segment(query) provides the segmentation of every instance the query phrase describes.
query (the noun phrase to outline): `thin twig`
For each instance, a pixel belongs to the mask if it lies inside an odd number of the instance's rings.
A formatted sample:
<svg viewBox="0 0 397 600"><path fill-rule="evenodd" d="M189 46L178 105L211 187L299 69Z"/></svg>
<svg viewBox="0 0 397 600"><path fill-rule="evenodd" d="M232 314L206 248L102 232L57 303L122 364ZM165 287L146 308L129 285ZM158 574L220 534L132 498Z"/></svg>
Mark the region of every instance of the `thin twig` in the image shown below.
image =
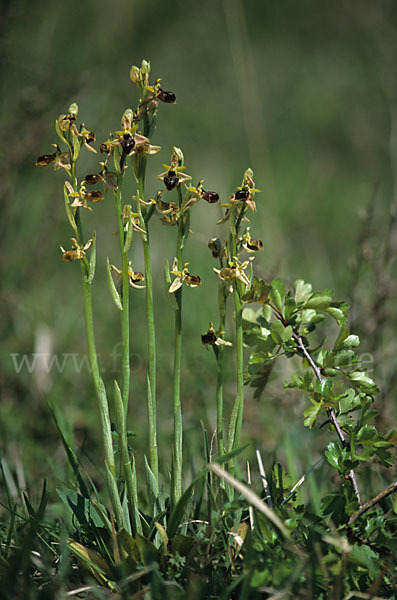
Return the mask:
<svg viewBox="0 0 397 600"><path fill-rule="evenodd" d="M389 495L397 491L397 481L396 481L390 485L371 499L361 506L359 510L350 517L348 524L352 524L363 514L369 510L378 503Z"/></svg>
<svg viewBox="0 0 397 600"><path fill-rule="evenodd" d="M294 334L294 338L297 342L300 349L308 361L316 376L320 384L323 380L319 367L315 363L303 343L301 336ZM337 421L334 409L331 408L326 410L338 436L343 449L347 447L347 443L343 432ZM362 505L360 495L355 474L353 469L349 471L348 477L353 487L354 492L361 508Z"/></svg>
<svg viewBox="0 0 397 600"><path fill-rule="evenodd" d="M254 528L254 512L252 507L250 504L249 509L249 513L250 525L252 531ZM247 482L250 487L251 485L251 474L249 461L247 461Z"/></svg>

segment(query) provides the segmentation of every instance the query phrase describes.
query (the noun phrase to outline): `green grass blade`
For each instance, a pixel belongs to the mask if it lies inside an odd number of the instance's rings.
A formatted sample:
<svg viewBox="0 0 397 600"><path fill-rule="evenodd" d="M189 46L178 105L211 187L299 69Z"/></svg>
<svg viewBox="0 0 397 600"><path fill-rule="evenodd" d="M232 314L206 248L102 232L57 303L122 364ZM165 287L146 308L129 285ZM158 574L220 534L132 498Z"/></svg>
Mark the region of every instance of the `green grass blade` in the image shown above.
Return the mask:
<svg viewBox="0 0 397 600"><path fill-rule="evenodd" d="M147 490L150 504L153 508L155 512L160 512L162 509L161 504L160 506L159 492L157 480L153 473L147 460L146 455L144 458L146 481Z"/></svg>
<svg viewBox="0 0 397 600"><path fill-rule="evenodd" d="M178 528L181 523L186 511L186 509L193 493L194 487L199 480L204 476L206 469L202 469L183 493L175 507L171 512L168 522L167 527L167 533L168 537L172 539L176 533Z"/></svg>
<svg viewBox="0 0 397 600"><path fill-rule="evenodd" d="M212 462L214 462L218 464L223 464L233 459L240 454L248 447L252 445L252 444L253 443L249 442L223 455L216 458L214 458Z"/></svg>
<svg viewBox="0 0 397 600"><path fill-rule="evenodd" d="M81 492L86 498L90 498L90 493L88 488L80 472L80 465L76 455L74 451L68 442L61 427L59 420L57 417L54 407L49 400L48 402L48 406L58 431L70 465L80 488Z"/></svg>

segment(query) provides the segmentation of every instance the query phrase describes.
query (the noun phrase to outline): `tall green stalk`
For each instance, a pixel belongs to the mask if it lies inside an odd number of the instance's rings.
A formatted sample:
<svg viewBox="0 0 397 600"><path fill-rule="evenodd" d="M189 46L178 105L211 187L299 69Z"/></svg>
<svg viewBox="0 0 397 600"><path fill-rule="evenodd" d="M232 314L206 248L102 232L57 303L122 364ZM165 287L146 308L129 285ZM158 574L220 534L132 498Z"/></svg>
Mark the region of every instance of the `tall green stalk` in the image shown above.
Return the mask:
<svg viewBox="0 0 397 600"><path fill-rule="evenodd" d="M244 395L243 391L244 385L243 339L243 321L242 317L243 307L240 297L239 282L235 280L233 295L234 300L235 318L236 344L236 395L235 404L236 410L234 411L235 417L235 424L233 424L233 431L231 439L229 441L229 451L239 446L242 423L244 403Z"/></svg>
<svg viewBox="0 0 397 600"><path fill-rule="evenodd" d="M140 221L144 226L145 233L141 234L144 256L146 291L146 309L148 344L147 402L150 464L151 469L158 484L158 457L157 434L157 416L156 393L156 345L154 315L153 288L149 236L149 221L143 217L141 209L141 202L145 202L144 181L144 160L139 170L137 178L138 191L136 204L137 212L141 217Z"/></svg>
<svg viewBox="0 0 397 600"><path fill-rule="evenodd" d="M99 373L97 358L93 321L91 284L87 279L84 263L81 263L85 316L87 341L90 366L96 394L100 416L102 433L105 455L105 464L107 476L108 491L116 519L118 523L129 529L124 517L116 482L116 474L108 403L104 383Z"/></svg>
<svg viewBox="0 0 397 600"><path fill-rule="evenodd" d="M223 375L224 367L223 363L224 355L224 345L214 346L213 347L217 363L216 403L217 409L217 439L219 456L223 455L225 450L224 445L223 426ZM219 327L220 336L225 331L226 309L226 304L227 294L225 285L222 281L219 285L218 294L219 316L220 314Z"/></svg>
<svg viewBox="0 0 397 600"><path fill-rule="evenodd" d="M236 395L229 424L227 453L239 446L243 414L244 396L243 392L244 382L243 345L243 336L242 315L243 307L240 295L240 282L236 277L233 282L233 294L235 318L235 325L236 367ZM230 209L230 225L229 248L229 260L232 261L237 255L237 240L240 224L245 210L242 206L239 213L234 205Z"/></svg>
<svg viewBox="0 0 397 600"><path fill-rule="evenodd" d="M125 154L123 154L120 163L120 172L117 179L117 186L114 191L118 224L122 267L122 301L121 322L122 346L122 359L121 363L122 373L122 392L114 381L114 404L121 459L121 464L127 495L130 521L127 525L127 531L134 534L142 532L138 509L137 488L136 476L131 461L126 425L126 419L128 410L130 383L130 362L129 358L130 338L129 297L130 290L129 279L129 251L133 233L130 210L127 215L126 224L123 223L123 213L121 191Z"/></svg>
<svg viewBox="0 0 397 600"><path fill-rule="evenodd" d="M93 319L92 300L92 281L93 277L90 276L90 267L86 259L80 261L81 265L82 282L86 331L89 361L99 410L105 457L105 465L107 477L107 482L110 499L117 522L123 526L127 526L124 516L117 488L115 465L108 401L104 384L99 372L97 357ZM79 208L77 208L74 215L74 220L76 224L74 228L77 240L82 243L83 238L79 215ZM71 176L73 189L77 193L76 161L71 160Z"/></svg>
<svg viewBox="0 0 397 600"><path fill-rule="evenodd" d="M122 264L122 300L121 323L122 345L122 357L121 361L122 379L122 386L121 391L125 415L127 415L128 407L130 384L130 334L129 311L129 261L128 259L129 245L126 241L126 237L124 230L122 214L121 189L122 175L119 175L115 192L115 196L119 235Z"/></svg>
<svg viewBox="0 0 397 600"><path fill-rule="evenodd" d="M158 470L157 420L157 390L156 381L157 373L156 344L154 314L153 287L150 249L149 220L153 212L142 208L145 202L145 182L147 159L145 154L134 156L132 164L137 186L136 211L140 217L140 227L145 231L141 235L143 249L145 270L146 298L147 335L148 353L147 386L147 404L149 445L150 467L158 485L159 481ZM143 110L143 135L149 138L155 129L156 121L156 111L149 115L145 101L148 91L144 86L139 85L142 94L141 105L146 107Z"/></svg>
<svg viewBox="0 0 397 600"><path fill-rule="evenodd" d="M180 396L181 368L182 342L182 286L175 293L176 306L175 313L175 334L174 357L173 396L174 432L173 478L172 493L172 501L174 506L178 501L182 494L182 473L183 463L182 452L183 434L182 411ZM176 254L178 269L182 269L182 255L184 236L184 223L183 218L181 215L178 224L178 229L176 249ZM182 194L178 186L179 205L181 209L182 203Z"/></svg>

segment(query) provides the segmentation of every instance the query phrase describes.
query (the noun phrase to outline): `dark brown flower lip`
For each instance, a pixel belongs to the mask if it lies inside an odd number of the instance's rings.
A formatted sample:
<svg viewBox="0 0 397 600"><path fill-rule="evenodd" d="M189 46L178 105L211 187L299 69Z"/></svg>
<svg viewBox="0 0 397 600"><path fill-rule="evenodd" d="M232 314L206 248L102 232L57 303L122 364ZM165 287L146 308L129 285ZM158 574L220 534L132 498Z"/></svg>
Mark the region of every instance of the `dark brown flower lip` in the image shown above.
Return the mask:
<svg viewBox="0 0 397 600"><path fill-rule="evenodd" d="M62 120L68 120L72 122L74 122L78 119L77 118L76 114L72 113L67 113L69 114L64 115Z"/></svg>
<svg viewBox="0 0 397 600"><path fill-rule="evenodd" d="M218 258L221 254L222 250L222 243L220 239L218 238L213 238L209 240L208 245L208 246L211 251L214 258Z"/></svg>
<svg viewBox="0 0 397 600"><path fill-rule="evenodd" d="M170 214L178 212L178 205L174 202L170 202L168 203L164 201L161 200L156 202L156 206L159 213L162 214Z"/></svg>
<svg viewBox="0 0 397 600"><path fill-rule="evenodd" d="M98 202L103 200L104 198L103 193L97 190L93 190L95 191L86 192L84 195L84 199L91 202Z"/></svg>
<svg viewBox="0 0 397 600"><path fill-rule="evenodd" d="M174 93L170 91L166 91L159 88L159 89L156 95L156 98L165 103L175 103L176 101L176 97Z"/></svg>
<svg viewBox="0 0 397 600"><path fill-rule="evenodd" d="M129 279L135 283L139 282L143 282L145 278L142 272L133 272L133 274L130 273L129 277L131 278Z"/></svg>
<svg viewBox="0 0 397 600"><path fill-rule="evenodd" d="M97 183L104 181L104 179L102 175L98 174L89 174L85 176L84 180L85 184L90 185L94 185Z"/></svg>
<svg viewBox="0 0 397 600"><path fill-rule="evenodd" d="M215 345L216 341L217 341L217 337L214 331L209 331L206 333L201 335L201 340L203 345Z"/></svg>
<svg viewBox="0 0 397 600"><path fill-rule="evenodd" d="M247 242L247 248L249 248L251 250L262 250L263 248L263 242L260 240L252 240L249 242Z"/></svg>
<svg viewBox="0 0 397 600"><path fill-rule="evenodd" d="M166 176L164 176L163 180L166 187L168 191L172 190L177 186L179 182L179 178L174 170L169 170Z"/></svg>
<svg viewBox="0 0 397 600"><path fill-rule="evenodd" d="M77 259L77 252L74 250L68 250L70 251L65 251L62 255L62 256L61 260L64 262L69 262L73 261Z"/></svg>
<svg viewBox="0 0 397 600"><path fill-rule="evenodd" d="M165 225L173 226L177 224L179 219L179 215L175 213L170 213L172 214L167 214L161 217L161 222Z"/></svg>
<svg viewBox="0 0 397 600"><path fill-rule="evenodd" d="M95 143L96 139L96 136L94 132L89 132L86 136L85 140L87 144L91 143Z"/></svg>
<svg viewBox="0 0 397 600"><path fill-rule="evenodd" d="M236 200L243 200L243 201L248 199L250 195L250 191L248 189L244 188L242 189L236 190L236 191L234 195Z"/></svg>
<svg viewBox="0 0 397 600"><path fill-rule="evenodd" d="M128 155L134 150L135 144L135 142L134 137L128 134L124 134L121 143L121 148L122 146L124 152Z"/></svg>
<svg viewBox="0 0 397 600"><path fill-rule="evenodd" d="M208 347L209 345L214 346L232 346L231 342L224 340L222 336L224 332L215 331L212 323L210 323L208 331L206 333L201 335L202 344Z"/></svg>
<svg viewBox="0 0 397 600"><path fill-rule="evenodd" d="M201 280L200 276L187 273L185 277L185 282L189 285L191 285L196 286L201 285Z"/></svg>
<svg viewBox="0 0 397 600"><path fill-rule="evenodd" d="M219 194L215 192L202 190L201 197L209 203L214 203L218 202L219 198Z"/></svg>
<svg viewBox="0 0 397 600"><path fill-rule="evenodd" d="M57 153L55 151L55 153L47 155L47 154L39 156L36 161L36 166L46 166L50 164L56 160Z"/></svg>

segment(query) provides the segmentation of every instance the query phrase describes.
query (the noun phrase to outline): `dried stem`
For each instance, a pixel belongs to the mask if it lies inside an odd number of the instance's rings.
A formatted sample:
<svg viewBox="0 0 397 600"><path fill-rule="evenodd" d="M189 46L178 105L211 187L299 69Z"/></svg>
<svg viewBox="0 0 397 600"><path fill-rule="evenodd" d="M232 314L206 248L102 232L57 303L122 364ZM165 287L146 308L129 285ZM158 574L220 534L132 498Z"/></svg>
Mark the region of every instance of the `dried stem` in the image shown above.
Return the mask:
<svg viewBox="0 0 397 600"><path fill-rule="evenodd" d="M348 524L352 524L363 514L372 508L378 503L389 495L397 491L397 481L395 481L386 488L371 499L361 506L359 510L350 517Z"/></svg>

